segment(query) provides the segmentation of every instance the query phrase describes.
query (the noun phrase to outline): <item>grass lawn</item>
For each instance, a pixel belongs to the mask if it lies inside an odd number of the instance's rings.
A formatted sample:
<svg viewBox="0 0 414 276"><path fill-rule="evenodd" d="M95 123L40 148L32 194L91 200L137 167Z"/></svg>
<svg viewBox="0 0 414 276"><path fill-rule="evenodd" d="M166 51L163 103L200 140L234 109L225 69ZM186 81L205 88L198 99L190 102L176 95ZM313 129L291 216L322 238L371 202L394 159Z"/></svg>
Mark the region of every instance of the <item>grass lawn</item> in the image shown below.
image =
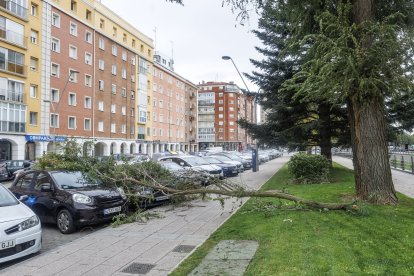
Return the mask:
<svg viewBox="0 0 414 276"><path fill-rule="evenodd" d="M266 199L251 199L233 216L223 225L197 250L170 275L186 275L194 269L208 252L213 247L221 240L255 240L259 242L259 247L245 275L414 275L414 200L399 194L400 204L395 206L383 206L363 205L361 214L357 215L342 211L298 211L278 210L274 208L265 208L270 204L276 204L276 200ZM290 193L300 196L325 202L338 202L351 197L354 192L353 171L335 165L331 184L299 185L288 184L289 174L285 166L263 186L262 190L287 188ZM264 208L268 211L259 211Z"/></svg>

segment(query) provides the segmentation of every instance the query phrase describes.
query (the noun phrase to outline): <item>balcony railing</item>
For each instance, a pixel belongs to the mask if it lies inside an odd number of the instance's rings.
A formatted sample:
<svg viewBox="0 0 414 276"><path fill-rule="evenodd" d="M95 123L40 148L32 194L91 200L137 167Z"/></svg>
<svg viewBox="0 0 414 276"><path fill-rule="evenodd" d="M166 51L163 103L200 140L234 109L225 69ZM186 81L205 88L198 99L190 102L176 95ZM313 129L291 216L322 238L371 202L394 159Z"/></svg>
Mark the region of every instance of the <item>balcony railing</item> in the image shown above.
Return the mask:
<svg viewBox="0 0 414 276"><path fill-rule="evenodd" d="M6 101L11 102L24 103L24 93L10 90L0 89L0 101Z"/></svg>
<svg viewBox="0 0 414 276"><path fill-rule="evenodd" d="M214 106L215 104L215 102L214 101L210 101L200 100L198 103L199 107L202 106Z"/></svg>
<svg viewBox="0 0 414 276"><path fill-rule="evenodd" d="M1 63L0 61L0 70L1 70L17 74L24 76L26 76L27 68L27 66L9 61L6 62L8 63Z"/></svg>
<svg viewBox="0 0 414 276"><path fill-rule="evenodd" d="M27 37L13 31L0 28L0 38L2 38L11 43L25 47L27 47Z"/></svg>
<svg viewBox="0 0 414 276"><path fill-rule="evenodd" d="M1 7L22 18L27 20L28 18L28 9L10 0L0 0L0 7Z"/></svg>

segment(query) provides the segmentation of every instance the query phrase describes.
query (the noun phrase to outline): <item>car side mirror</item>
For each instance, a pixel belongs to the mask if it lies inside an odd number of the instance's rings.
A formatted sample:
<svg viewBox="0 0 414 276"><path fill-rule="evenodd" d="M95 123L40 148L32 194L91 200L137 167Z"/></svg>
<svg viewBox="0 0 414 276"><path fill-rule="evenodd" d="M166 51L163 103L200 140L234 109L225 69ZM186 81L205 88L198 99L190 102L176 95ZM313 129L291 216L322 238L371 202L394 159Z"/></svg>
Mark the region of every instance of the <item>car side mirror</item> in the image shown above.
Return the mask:
<svg viewBox="0 0 414 276"><path fill-rule="evenodd" d="M50 192L52 191L51 184L49 183L43 183L41 186L41 192Z"/></svg>
<svg viewBox="0 0 414 276"><path fill-rule="evenodd" d="M28 199L28 195L22 195L19 197L19 201L23 202L24 201Z"/></svg>

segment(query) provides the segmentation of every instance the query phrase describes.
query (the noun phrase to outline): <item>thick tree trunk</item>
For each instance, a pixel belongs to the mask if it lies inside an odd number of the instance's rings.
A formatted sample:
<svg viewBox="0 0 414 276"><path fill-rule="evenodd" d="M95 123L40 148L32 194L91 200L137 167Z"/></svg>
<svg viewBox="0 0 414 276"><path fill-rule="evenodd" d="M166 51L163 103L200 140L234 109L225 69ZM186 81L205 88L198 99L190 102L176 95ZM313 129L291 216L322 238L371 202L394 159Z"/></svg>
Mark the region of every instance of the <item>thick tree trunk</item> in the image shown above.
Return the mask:
<svg viewBox="0 0 414 276"><path fill-rule="evenodd" d="M386 204L392 204L397 203L397 199L392 179L388 155L385 117L384 116L384 105L381 100L373 99L368 103L362 105L357 100L353 99L352 102L354 126L354 162L357 166L356 176L355 181L357 194L359 198L375 203Z"/></svg>
<svg viewBox="0 0 414 276"><path fill-rule="evenodd" d="M395 191L391 175L390 165L388 159L388 152L386 134L385 112L384 101L380 95L366 98L362 100L359 99L359 84L355 83L355 93L351 97L349 102L351 130L355 171L355 179L356 191L359 198L375 203L384 204L393 204L398 202ZM373 19L373 10L374 0L354 0L352 13L354 23L359 24ZM367 49L371 46L371 39L368 37L361 38L361 46Z"/></svg>
<svg viewBox="0 0 414 276"><path fill-rule="evenodd" d="M320 123L319 132L319 145L321 148L321 155L326 157L330 162L332 165L332 143L331 138L332 140L331 123L331 114L330 105L325 103L323 103L319 105L318 110Z"/></svg>

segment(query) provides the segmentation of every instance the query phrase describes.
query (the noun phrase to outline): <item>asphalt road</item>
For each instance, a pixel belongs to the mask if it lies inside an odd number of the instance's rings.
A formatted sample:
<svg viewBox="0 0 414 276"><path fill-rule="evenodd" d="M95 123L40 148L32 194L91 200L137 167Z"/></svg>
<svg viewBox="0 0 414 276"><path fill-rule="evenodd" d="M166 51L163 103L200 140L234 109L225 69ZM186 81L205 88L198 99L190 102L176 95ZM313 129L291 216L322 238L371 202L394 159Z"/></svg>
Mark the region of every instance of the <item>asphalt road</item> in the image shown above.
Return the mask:
<svg viewBox="0 0 414 276"><path fill-rule="evenodd" d="M110 224L95 225L91 227L85 227L80 229L74 233L66 235L62 234L58 229L56 225L52 224L42 224L42 248L39 254L46 252L59 246L65 244L103 228ZM27 257L5 263L0 265L0 275L2 269L12 265L16 264L25 260L33 256L27 256ZM4 182L0 183L7 187L11 186L12 182Z"/></svg>

